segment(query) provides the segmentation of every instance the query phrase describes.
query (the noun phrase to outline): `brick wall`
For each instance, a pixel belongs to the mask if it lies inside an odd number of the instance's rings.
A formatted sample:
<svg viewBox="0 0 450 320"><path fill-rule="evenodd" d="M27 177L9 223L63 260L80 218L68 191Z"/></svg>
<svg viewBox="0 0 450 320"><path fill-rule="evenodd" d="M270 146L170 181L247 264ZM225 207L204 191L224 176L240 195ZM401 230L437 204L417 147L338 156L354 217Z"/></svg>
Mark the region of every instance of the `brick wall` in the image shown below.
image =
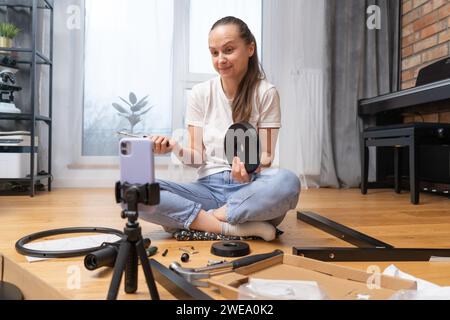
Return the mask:
<svg viewBox="0 0 450 320"><path fill-rule="evenodd" d="M450 55L450 0L403 0L402 33L402 89L406 89L415 86L418 71L423 67L442 58ZM450 106L449 109L420 115L419 120L413 117L405 121L419 121L450 122Z"/></svg>

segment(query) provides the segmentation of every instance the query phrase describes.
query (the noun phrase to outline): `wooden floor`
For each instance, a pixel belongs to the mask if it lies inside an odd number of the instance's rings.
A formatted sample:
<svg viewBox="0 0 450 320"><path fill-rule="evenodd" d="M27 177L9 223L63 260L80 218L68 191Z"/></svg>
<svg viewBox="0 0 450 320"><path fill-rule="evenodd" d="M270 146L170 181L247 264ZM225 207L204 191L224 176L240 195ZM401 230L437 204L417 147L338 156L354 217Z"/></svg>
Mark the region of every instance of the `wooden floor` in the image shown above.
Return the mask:
<svg viewBox="0 0 450 320"><path fill-rule="evenodd" d="M80 226L99 226L123 229L124 222L120 217L120 209L115 205L112 190L56 190L50 193L40 193L35 198L23 197L0 197L0 252L71 299L105 299L111 276L110 269L90 272L84 269L82 258L55 260L33 263L28 263L25 258L15 252L14 245L19 238L35 232L56 228ZM397 195L391 190L370 190L368 196L362 196L358 189L344 190L321 189L302 191L297 210L312 211L398 247L413 247L450 248L450 200L444 197L426 194L421 195L421 204L417 206L410 205L408 193ZM295 211L291 211L280 228L286 232L279 240L269 243L258 241L249 242L253 253L263 253L279 248L288 253L292 253L292 246L313 247L346 246L350 245L297 220ZM204 266L209 259L218 259L209 253L211 242L178 242L174 240L158 226L141 221L144 234L152 239L152 244L158 246L160 252L154 257L167 266L173 261L178 261L181 253L178 248L183 246L192 245L201 253L192 255L188 267ZM450 262L400 262L396 264L401 270L440 285L450 286ZM81 289L70 290L67 285L68 268L75 265L81 269ZM144 276L140 274L140 292L135 295L120 295L119 299L144 299L148 298L145 288ZM378 265L382 271L391 263L375 263L341 263L339 264L365 270L370 265ZM162 299L173 299L171 295L160 288ZM162 257L160 253L169 248L168 256ZM207 288L208 293L217 297L216 293Z"/></svg>

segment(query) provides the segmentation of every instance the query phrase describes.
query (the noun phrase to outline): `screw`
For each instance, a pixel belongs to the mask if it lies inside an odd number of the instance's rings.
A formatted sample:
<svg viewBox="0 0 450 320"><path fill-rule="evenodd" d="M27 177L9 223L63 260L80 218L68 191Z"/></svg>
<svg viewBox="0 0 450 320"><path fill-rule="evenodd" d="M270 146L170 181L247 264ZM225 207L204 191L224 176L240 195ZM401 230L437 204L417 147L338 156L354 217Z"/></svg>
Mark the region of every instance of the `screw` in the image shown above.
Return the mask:
<svg viewBox="0 0 450 320"><path fill-rule="evenodd" d="M211 266L220 264L228 262L225 260L208 260L208 262L207 266Z"/></svg>
<svg viewBox="0 0 450 320"><path fill-rule="evenodd" d="M179 248L179 250L189 254L198 254L199 252L192 246L190 247L183 247Z"/></svg>

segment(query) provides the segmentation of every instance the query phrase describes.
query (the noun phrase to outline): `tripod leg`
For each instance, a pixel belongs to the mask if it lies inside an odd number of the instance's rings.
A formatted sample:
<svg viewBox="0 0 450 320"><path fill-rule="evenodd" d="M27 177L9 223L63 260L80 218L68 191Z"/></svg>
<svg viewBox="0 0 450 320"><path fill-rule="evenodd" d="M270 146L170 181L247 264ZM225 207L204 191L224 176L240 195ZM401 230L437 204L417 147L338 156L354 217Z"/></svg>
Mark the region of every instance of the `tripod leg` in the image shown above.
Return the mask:
<svg viewBox="0 0 450 320"><path fill-rule="evenodd" d="M129 294L131 293L135 293L137 291L138 285L138 259L136 250L136 246L132 245L131 244L128 256L127 263L125 269L125 292Z"/></svg>
<svg viewBox="0 0 450 320"><path fill-rule="evenodd" d="M142 238L136 243L136 249L140 259L141 263L145 276L147 284L152 300L160 300L159 293L158 293L156 285L148 258L145 251Z"/></svg>
<svg viewBox="0 0 450 320"><path fill-rule="evenodd" d="M125 238L121 243L114 267L114 271L110 286L108 293L107 300L116 300L117 298L123 272L124 272L131 246L132 245Z"/></svg>

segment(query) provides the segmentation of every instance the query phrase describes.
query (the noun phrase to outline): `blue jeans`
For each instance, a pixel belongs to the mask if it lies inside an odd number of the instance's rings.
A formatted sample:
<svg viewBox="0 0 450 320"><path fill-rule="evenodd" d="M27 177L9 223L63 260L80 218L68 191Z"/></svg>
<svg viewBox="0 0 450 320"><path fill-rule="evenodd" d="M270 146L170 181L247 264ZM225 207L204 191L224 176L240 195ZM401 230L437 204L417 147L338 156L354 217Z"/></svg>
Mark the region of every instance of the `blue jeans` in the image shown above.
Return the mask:
<svg viewBox="0 0 450 320"><path fill-rule="evenodd" d="M153 207L140 206L140 216L143 220L163 226L165 230L170 232L180 229L189 230L190 226L202 209L207 210L219 208L227 204L227 218L229 223L233 225L251 221L267 221L276 226L280 224L288 211L294 209L298 203L301 186L298 177L289 170L272 168L264 170L260 173L252 175L252 181L248 183L241 183L233 181L231 170L207 176L192 183L179 183L162 180L157 180L161 187L160 204Z"/></svg>

